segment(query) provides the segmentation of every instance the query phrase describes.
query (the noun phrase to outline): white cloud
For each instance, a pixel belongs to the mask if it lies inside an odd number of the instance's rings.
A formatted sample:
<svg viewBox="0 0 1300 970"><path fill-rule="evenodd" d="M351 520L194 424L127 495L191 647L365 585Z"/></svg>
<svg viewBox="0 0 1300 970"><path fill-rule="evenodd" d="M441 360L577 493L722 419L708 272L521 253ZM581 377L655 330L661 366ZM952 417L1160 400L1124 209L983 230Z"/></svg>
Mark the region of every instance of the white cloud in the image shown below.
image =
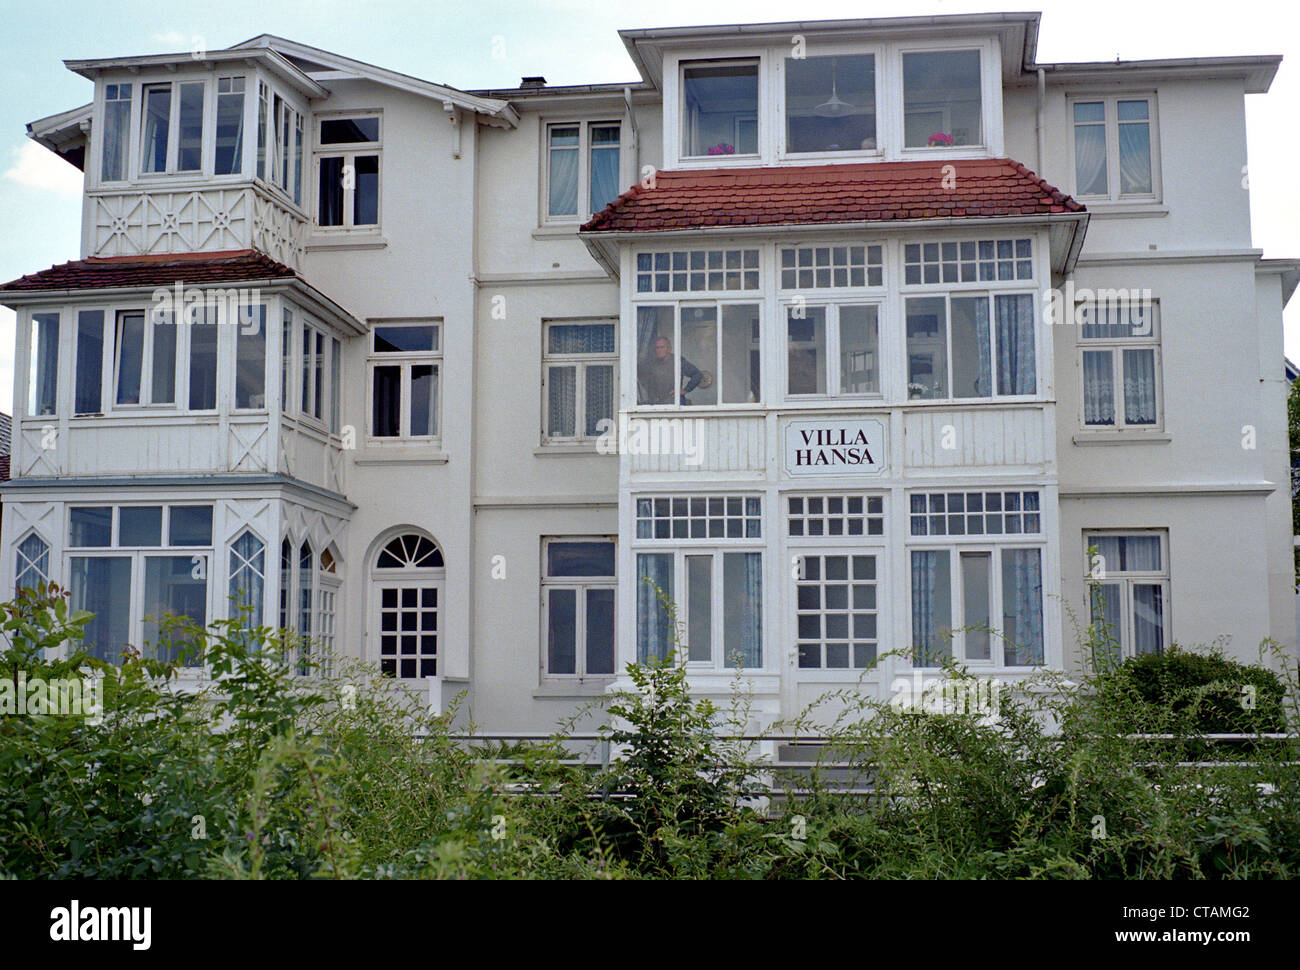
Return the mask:
<svg viewBox="0 0 1300 970"><path fill-rule="evenodd" d="M27 141L20 146L11 150L11 165L3 174L3 178L28 188L50 191L65 195L79 196L83 189L83 175L75 167L52 152L33 141Z"/></svg>
<svg viewBox="0 0 1300 970"><path fill-rule="evenodd" d="M153 43L168 46L169 50L184 50L189 48L192 38L179 30L171 29L165 31L152 34L150 38Z"/></svg>

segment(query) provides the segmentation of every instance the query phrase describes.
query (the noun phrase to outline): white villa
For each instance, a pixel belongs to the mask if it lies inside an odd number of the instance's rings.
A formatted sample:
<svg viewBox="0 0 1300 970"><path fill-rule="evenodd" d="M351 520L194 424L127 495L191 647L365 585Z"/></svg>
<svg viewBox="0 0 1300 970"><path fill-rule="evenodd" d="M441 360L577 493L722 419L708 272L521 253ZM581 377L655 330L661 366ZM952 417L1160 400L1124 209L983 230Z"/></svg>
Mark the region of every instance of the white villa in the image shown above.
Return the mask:
<svg viewBox="0 0 1300 970"><path fill-rule="evenodd" d="M831 688L879 692L948 656L994 677L1081 665L1076 625L1104 619L1126 656L1224 637L1228 653L1252 662L1266 637L1296 648L1282 314L1300 279L1300 261L1267 260L1251 245L1245 99L1269 91L1278 56L1046 64L1036 61L1037 13L630 30L620 34L640 77L627 83L461 91L269 35L222 50L70 61L92 103L29 124L29 136L85 172L80 258L0 285L0 302L18 311L12 477L3 487L0 581L10 590L47 579L69 588L74 606L95 612L86 645L106 660L156 641L164 613L209 622L248 606L255 621L308 635L319 653L363 658L447 704L462 691L475 722L489 731L546 731L608 689L628 663L678 647L700 695L727 694L740 668L762 718L788 717Z"/></svg>

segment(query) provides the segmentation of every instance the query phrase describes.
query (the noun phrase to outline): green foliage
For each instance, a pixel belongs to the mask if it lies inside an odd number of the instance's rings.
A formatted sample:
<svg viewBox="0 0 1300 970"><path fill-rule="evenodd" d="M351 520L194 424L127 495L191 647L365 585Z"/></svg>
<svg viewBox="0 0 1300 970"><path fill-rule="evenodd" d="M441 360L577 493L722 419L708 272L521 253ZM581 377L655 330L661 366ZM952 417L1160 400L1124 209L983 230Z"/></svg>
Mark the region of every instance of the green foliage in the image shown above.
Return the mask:
<svg viewBox="0 0 1300 970"><path fill-rule="evenodd" d="M798 878L1293 878L1300 874L1300 785L1295 746L1262 739L1209 752L1200 732L1296 729L1295 660L1265 668L1231 662L1215 651L1138 658L1073 682L1048 674L998 691L996 710L878 702L852 687L830 692L817 707L773 731L826 739L802 770L775 771L740 737L754 730L738 676L729 709L690 695L685 667L671 658L628 668L629 690L604 698L602 735L613 756L576 763L571 755L585 746L565 728L546 742L508 745L475 741L456 710L434 715L399 683L361 664L302 676L298 651L271 629L249 629L240 619L170 632L206 662L209 679L185 686L176 666L129 653L120 664L99 664L78 649L87 616L70 611L62 590L41 588L4 605L3 678L93 674L104 683L103 717L0 715L0 875L34 878ZM951 663L943 673L949 688L982 683ZM1255 687L1253 709L1240 704L1244 684ZM65 644L67 659L46 659Z"/></svg>

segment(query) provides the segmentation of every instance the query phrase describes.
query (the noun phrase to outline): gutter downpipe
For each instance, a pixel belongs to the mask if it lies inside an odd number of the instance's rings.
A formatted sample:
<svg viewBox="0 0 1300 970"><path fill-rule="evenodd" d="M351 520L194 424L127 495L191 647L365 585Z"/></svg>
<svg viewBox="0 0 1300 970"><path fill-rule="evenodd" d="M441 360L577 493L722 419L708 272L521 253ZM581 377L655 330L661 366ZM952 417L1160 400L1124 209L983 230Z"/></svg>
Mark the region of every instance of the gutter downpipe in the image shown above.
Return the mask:
<svg viewBox="0 0 1300 970"><path fill-rule="evenodd" d="M1045 69L1040 66L1037 70L1037 126L1036 130L1037 144L1037 173L1041 179L1045 176L1044 169L1046 149L1046 137L1045 120L1046 98Z"/></svg>

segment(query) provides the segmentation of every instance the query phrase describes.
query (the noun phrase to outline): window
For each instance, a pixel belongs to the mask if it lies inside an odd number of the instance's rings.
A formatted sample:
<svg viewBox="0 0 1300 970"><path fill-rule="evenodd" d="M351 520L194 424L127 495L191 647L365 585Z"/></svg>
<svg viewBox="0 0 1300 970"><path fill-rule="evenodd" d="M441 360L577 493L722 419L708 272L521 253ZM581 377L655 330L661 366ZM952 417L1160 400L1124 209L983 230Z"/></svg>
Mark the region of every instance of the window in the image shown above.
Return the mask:
<svg viewBox="0 0 1300 970"><path fill-rule="evenodd" d="M575 122L547 125L546 174L547 218L558 221L585 220L589 215L600 211L620 194L620 125L616 122Z"/></svg>
<svg viewBox="0 0 1300 970"><path fill-rule="evenodd" d="M637 293L750 291L760 289L759 249L713 250L641 252L637 254Z"/></svg>
<svg viewBox="0 0 1300 970"><path fill-rule="evenodd" d="M305 674L309 673L308 661L311 651L311 638L313 634L314 602L314 556L310 542L305 541L299 546L297 579L298 599L298 613L296 631L300 636L298 673Z"/></svg>
<svg viewBox="0 0 1300 970"><path fill-rule="evenodd" d="M322 653L321 662L329 669L335 651L338 619L338 605L341 582L337 572L337 560L329 547L321 553L319 567L320 584L317 595L318 605L316 632L316 640L320 644Z"/></svg>
<svg viewBox="0 0 1300 970"><path fill-rule="evenodd" d="M324 422L326 389L324 381L326 364L325 335L313 326L303 322L301 327L302 353L301 414Z"/></svg>
<svg viewBox="0 0 1300 970"><path fill-rule="evenodd" d="M443 553L432 539L416 533L407 533L392 539L380 550L373 573L372 642L377 642L379 665L384 674L405 679L438 676L438 639L440 631L440 613L445 572Z"/></svg>
<svg viewBox="0 0 1300 970"><path fill-rule="evenodd" d="M937 549L914 549L910 552L913 665L920 667L935 666L944 658L961 663L1014 667L1044 664L1044 632L1041 549L995 545ZM1000 618L1000 630L992 624L993 618Z"/></svg>
<svg viewBox="0 0 1300 970"><path fill-rule="evenodd" d="M1134 533L1085 533L1085 546L1088 558L1085 568L1089 576L1091 619L1111 648L1108 659L1113 662L1133 656L1162 652L1169 642L1169 571L1167 554L1168 533L1153 531Z"/></svg>
<svg viewBox="0 0 1300 970"><path fill-rule="evenodd" d="M823 56L785 59L785 151L792 154L873 151L877 148L876 84L874 54Z"/></svg>
<svg viewBox="0 0 1300 970"><path fill-rule="evenodd" d="M909 399L963 399L1036 395L1035 299L1033 294L1004 294L969 296L950 295L906 299L907 378Z"/></svg>
<svg viewBox="0 0 1300 970"><path fill-rule="evenodd" d="M1130 199L1153 200L1157 198L1157 153L1153 131L1155 119L1155 97L1115 97L1073 101L1072 108L1076 195L1081 198L1117 201Z"/></svg>
<svg viewBox="0 0 1300 970"><path fill-rule="evenodd" d="M864 669L876 662L878 641L877 556L873 554L804 554L800 553L796 583L796 627L798 666L802 669Z"/></svg>
<svg viewBox="0 0 1300 970"><path fill-rule="evenodd" d="M143 111L141 130L141 173L148 174L201 171L203 166L203 139L205 83L200 81L142 85Z"/></svg>
<svg viewBox="0 0 1300 970"><path fill-rule="evenodd" d="M440 343L440 323L403 323L399 324L377 324L372 328L369 367L371 390L371 437L378 438L433 439L439 435L439 384L442 349Z"/></svg>
<svg viewBox="0 0 1300 970"><path fill-rule="evenodd" d="M682 71L683 115L683 156L702 157L736 155L756 155L758 151L758 61L725 61L712 63L694 62L684 65Z"/></svg>
<svg viewBox="0 0 1300 970"><path fill-rule="evenodd" d="M240 174L242 170L242 151L244 135L244 103L245 77L224 77L218 79L217 92L215 166L214 171L216 175Z"/></svg>
<svg viewBox="0 0 1300 970"><path fill-rule="evenodd" d="M93 656L115 663L129 643L159 658L197 666L203 658L193 655L180 656L186 640L179 631L172 631L166 617L202 627L208 619L208 575L212 557L212 505L177 505L113 506L70 506L68 535L70 588L73 608L96 613L87 628L83 647Z"/></svg>
<svg viewBox="0 0 1300 970"><path fill-rule="evenodd" d="M251 307L240 307L238 314L238 328L236 336L236 366L235 409L260 409L266 407L266 306L261 304Z"/></svg>
<svg viewBox="0 0 1300 970"><path fill-rule="evenodd" d="M601 433L601 422L613 419L616 412L617 321L594 322L553 322L545 325L545 351L543 357L543 383L545 391L545 436L548 441L573 441L593 439Z"/></svg>
<svg viewBox="0 0 1300 970"><path fill-rule="evenodd" d="M883 247L879 245L859 246L782 247L780 254L780 288L784 290L806 290L827 288L864 287L878 287L883 285Z"/></svg>
<svg viewBox="0 0 1300 970"><path fill-rule="evenodd" d="M915 493L910 494L910 536L974 536L1035 535L1043 532L1039 491L1005 491L982 491Z"/></svg>
<svg viewBox="0 0 1300 970"><path fill-rule="evenodd" d="M49 573L49 546L39 535L31 532L16 548L15 591L26 589L36 589L40 584L48 581Z"/></svg>
<svg viewBox="0 0 1300 970"><path fill-rule="evenodd" d="M379 223L380 177L380 119L377 115L321 119L319 124L317 162L318 199L317 226L343 228L377 227Z"/></svg>
<svg viewBox="0 0 1300 970"><path fill-rule="evenodd" d="M882 536L884 521L882 496L848 495L789 496L787 500L787 527L790 538Z"/></svg>
<svg viewBox="0 0 1300 970"><path fill-rule="evenodd" d="M642 306L637 308L638 360L638 403L644 405L704 406L721 404L756 403L761 399L761 353L759 304L713 304L704 305Z"/></svg>
<svg viewBox="0 0 1300 970"><path fill-rule="evenodd" d="M903 54L904 148L974 146L983 144L981 63L979 50L911 52Z"/></svg>
<svg viewBox="0 0 1300 970"><path fill-rule="evenodd" d="M908 285L944 283L1033 280L1033 248L1031 238L1016 239L988 239L953 242L909 243L904 246L904 282Z"/></svg>
<svg viewBox="0 0 1300 970"><path fill-rule="evenodd" d="M879 368L878 306L872 305L851 305L807 306L800 304L787 307L787 378L786 391L788 396L830 396L875 395L880 393Z"/></svg>
<svg viewBox="0 0 1300 970"><path fill-rule="evenodd" d="M78 313L74 391L74 414L102 414L102 388L104 329L104 310L83 310Z"/></svg>
<svg viewBox="0 0 1300 970"><path fill-rule="evenodd" d="M1159 305L1155 302L1105 300L1079 307L1078 312L1083 394L1083 426L1089 429L1159 428L1161 423Z"/></svg>
<svg viewBox="0 0 1300 970"><path fill-rule="evenodd" d="M331 432L337 434L341 429L340 421L342 386L342 368L341 341L337 338L331 338L330 345L330 415L329 428Z"/></svg>
<svg viewBox="0 0 1300 970"><path fill-rule="evenodd" d="M668 655L678 635L674 618L687 639L679 647L686 660L719 671L740 666L751 669L762 667L762 588L761 497L738 495L637 496L636 500L636 540L700 540L668 549L644 548L637 550L637 662ZM733 540L720 548L717 539Z"/></svg>
<svg viewBox="0 0 1300 970"><path fill-rule="evenodd" d="M543 541L544 569L542 583L546 638L545 674L552 677L575 677L612 676L615 672L615 544L612 539L552 538Z"/></svg>
<svg viewBox="0 0 1300 970"><path fill-rule="evenodd" d="M117 314L115 337L115 406L175 404L177 352L177 329L171 316L160 313L151 313L146 321L145 311L122 311ZM82 396L80 358L78 364L78 399ZM78 342L79 355L82 348L81 320L79 319ZM93 379L87 374L85 385L93 385ZM86 387L87 397L91 388Z"/></svg>
<svg viewBox="0 0 1300 970"><path fill-rule="evenodd" d="M303 116L290 102L263 82L259 82L258 139L257 177L279 189L296 204L301 204L303 185L302 159L303 155Z"/></svg>
<svg viewBox="0 0 1300 970"><path fill-rule="evenodd" d="M131 116L132 84L122 84L110 84L105 86L104 116L104 133L101 145L101 181L108 182L126 180L127 150Z"/></svg>
<svg viewBox="0 0 1300 970"><path fill-rule="evenodd" d="M231 601L231 617L239 617L250 629L262 626L266 568L264 543L251 531L246 530L230 545L228 594Z"/></svg>
<svg viewBox="0 0 1300 970"><path fill-rule="evenodd" d="M55 414L57 405L57 386L59 339L59 313L32 313L29 361L30 365L28 381L28 415L33 416L51 416Z"/></svg>
<svg viewBox="0 0 1300 970"><path fill-rule="evenodd" d="M187 329L190 345L189 378L189 410L215 410L217 397L218 337L217 316L214 307L201 307L197 319L192 320Z"/></svg>

